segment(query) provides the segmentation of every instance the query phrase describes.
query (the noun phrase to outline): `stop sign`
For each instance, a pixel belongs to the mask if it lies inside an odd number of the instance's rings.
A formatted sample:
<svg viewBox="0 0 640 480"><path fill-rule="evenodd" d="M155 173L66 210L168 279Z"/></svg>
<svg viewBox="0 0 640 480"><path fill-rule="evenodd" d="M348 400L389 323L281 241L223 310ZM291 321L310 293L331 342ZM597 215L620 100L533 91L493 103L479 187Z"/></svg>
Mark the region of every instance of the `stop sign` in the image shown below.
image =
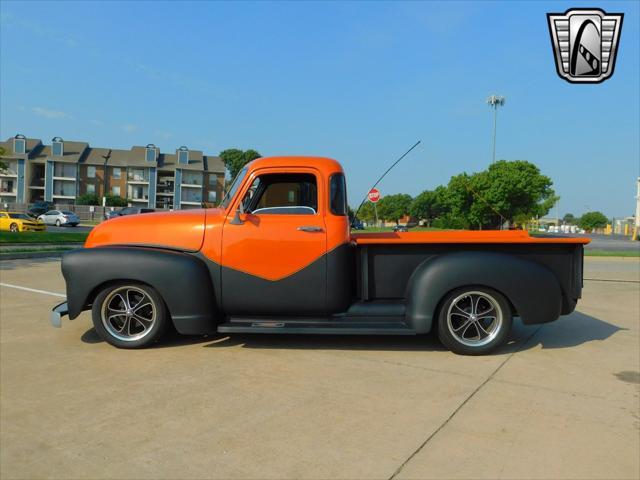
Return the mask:
<svg viewBox="0 0 640 480"><path fill-rule="evenodd" d="M373 203L377 203L380 199L380 192L376 188L372 188L369 192L368 195L368 199Z"/></svg>

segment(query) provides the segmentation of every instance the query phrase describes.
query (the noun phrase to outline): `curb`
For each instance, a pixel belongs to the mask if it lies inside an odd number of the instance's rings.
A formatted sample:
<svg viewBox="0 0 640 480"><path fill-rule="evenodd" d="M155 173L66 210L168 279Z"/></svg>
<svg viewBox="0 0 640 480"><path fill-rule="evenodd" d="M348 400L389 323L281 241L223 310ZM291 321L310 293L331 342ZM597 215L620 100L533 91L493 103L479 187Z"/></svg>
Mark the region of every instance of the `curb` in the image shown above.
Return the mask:
<svg viewBox="0 0 640 480"><path fill-rule="evenodd" d="M31 258L61 258L66 251L51 251L49 252L24 252L18 253L0 254L0 260L4 261L5 260L28 259Z"/></svg>
<svg viewBox="0 0 640 480"><path fill-rule="evenodd" d="M4 243L0 244L0 252L6 248L20 248L39 247L43 248L52 247L81 247L85 244L82 242L68 242L63 243Z"/></svg>

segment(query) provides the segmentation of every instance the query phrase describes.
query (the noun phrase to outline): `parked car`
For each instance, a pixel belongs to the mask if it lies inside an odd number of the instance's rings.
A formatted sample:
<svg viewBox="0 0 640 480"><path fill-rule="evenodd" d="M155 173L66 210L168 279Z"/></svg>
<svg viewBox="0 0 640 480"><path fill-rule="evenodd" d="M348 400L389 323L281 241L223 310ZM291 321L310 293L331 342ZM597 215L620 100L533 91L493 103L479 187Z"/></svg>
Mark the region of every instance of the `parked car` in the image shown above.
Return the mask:
<svg viewBox="0 0 640 480"><path fill-rule="evenodd" d="M51 311L51 324L60 327L62 314L74 319L90 308L96 332L109 343L119 348L139 348L155 344L171 323L180 334L255 333L418 335L436 330L441 342L456 353L476 355L488 353L508 340L514 315L527 325L550 322L573 311L581 295L583 276L583 245L590 241L583 237L533 237L526 231L447 231L350 233L345 178L339 162L324 158L275 157L253 160L237 176L219 208L165 212L101 223L90 232L84 247L64 254L62 261L67 300Z"/></svg>
<svg viewBox="0 0 640 480"><path fill-rule="evenodd" d="M112 211L107 213L107 219L110 219L122 216L132 215L137 214L146 213L150 213L156 211L152 208L130 207L126 207L119 210Z"/></svg>
<svg viewBox="0 0 640 480"><path fill-rule="evenodd" d="M73 226L77 226L80 222L79 217L74 213L70 211L58 210L51 210L39 216L38 219L43 221L46 225L54 225L59 227L64 225Z"/></svg>
<svg viewBox="0 0 640 480"><path fill-rule="evenodd" d="M36 202L32 207L27 210L27 214L33 218L37 218L47 212L54 209L55 205L51 202L45 201L40 202Z"/></svg>
<svg viewBox="0 0 640 480"><path fill-rule="evenodd" d="M404 225L397 225L393 227L393 232L407 232L409 231L408 226Z"/></svg>
<svg viewBox="0 0 640 480"><path fill-rule="evenodd" d="M354 230L365 230L365 227L362 221L357 219L352 222L351 227Z"/></svg>
<svg viewBox="0 0 640 480"><path fill-rule="evenodd" d="M32 231L44 231L46 228L45 224L41 221L33 218L24 213L0 211L0 230L5 231L17 232Z"/></svg>

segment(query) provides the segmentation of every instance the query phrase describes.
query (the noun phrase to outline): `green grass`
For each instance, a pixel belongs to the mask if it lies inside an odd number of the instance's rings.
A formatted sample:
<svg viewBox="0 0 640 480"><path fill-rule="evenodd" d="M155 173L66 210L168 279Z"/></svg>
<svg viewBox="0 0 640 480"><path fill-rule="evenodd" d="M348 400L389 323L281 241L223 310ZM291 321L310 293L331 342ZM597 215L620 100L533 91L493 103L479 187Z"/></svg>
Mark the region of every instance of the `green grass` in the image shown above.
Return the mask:
<svg viewBox="0 0 640 480"><path fill-rule="evenodd" d="M23 232L15 233L2 231L0 234L0 244L27 243L83 243L86 239L88 235L88 232L41 232Z"/></svg>
<svg viewBox="0 0 640 480"><path fill-rule="evenodd" d="M7 248L0 251L0 258L4 255L9 255L19 253L52 253L71 250L76 247L51 247L47 247L37 248L22 248L18 247L14 248Z"/></svg>
<svg viewBox="0 0 640 480"><path fill-rule="evenodd" d="M611 257L629 257L631 258L636 257L640 257L640 250L632 251L612 251L594 250L584 249L584 256Z"/></svg>

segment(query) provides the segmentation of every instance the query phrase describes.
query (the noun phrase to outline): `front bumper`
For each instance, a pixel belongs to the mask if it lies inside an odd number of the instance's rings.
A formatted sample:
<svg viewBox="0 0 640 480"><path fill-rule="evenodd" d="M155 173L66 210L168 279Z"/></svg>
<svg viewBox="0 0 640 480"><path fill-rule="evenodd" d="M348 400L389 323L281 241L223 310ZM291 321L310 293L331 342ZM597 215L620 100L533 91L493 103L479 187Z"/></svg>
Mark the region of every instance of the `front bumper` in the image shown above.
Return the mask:
<svg viewBox="0 0 640 480"><path fill-rule="evenodd" d="M68 307L67 302L62 302L53 308L50 314L50 321L52 325L57 328L61 328L62 323L61 322L62 316L68 315Z"/></svg>

